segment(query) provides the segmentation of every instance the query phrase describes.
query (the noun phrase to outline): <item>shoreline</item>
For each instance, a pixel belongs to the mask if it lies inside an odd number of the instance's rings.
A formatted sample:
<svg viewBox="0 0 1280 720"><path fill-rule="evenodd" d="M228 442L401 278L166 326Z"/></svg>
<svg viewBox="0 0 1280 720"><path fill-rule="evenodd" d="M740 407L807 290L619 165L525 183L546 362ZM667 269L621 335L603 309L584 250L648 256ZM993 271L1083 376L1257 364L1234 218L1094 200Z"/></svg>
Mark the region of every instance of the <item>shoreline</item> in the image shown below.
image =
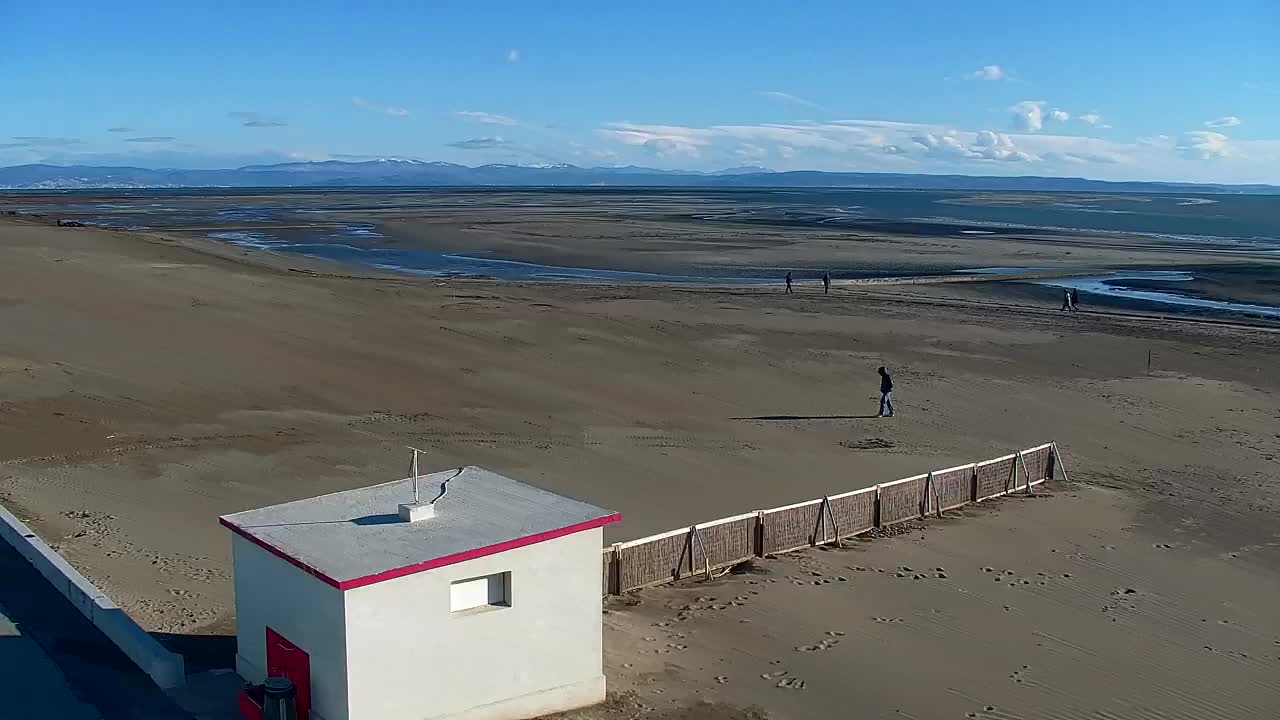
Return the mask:
<svg viewBox="0 0 1280 720"><path fill-rule="evenodd" d="M314 275L352 279L423 282L576 285L591 287L637 286L652 288L757 291L767 294L781 292L781 279L755 278L679 277L654 273L652 279L630 271L572 267L555 268L523 260L455 255L480 261L565 271L569 274L507 278L490 275L451 275L383 267L369 263L325 257L255 244L242 244L190 231L123 229L83 226L85 230L141 236L152 242L183 245L196 251L249 264ZM1091 309L1178 319L1196 318L1211 321L1271 324L1280 316L1280 304L1250 303L1235 299L1221 284L1209 282L1210 292L1180 293L1177 287L1163 287L1147 281L1135 281L1132 287L1122 284L1120 292L1099 294L1085 289L1086 303ZM873 274L868 277L833 277L833 291L853 291L887 286L977 283L985 285L992 297L1038 297L1033 291L1015 289L1031 285L1057 286L1056 280L1073 287L1114 274L1150 273L1158 268L1115 269L1108 271L1001 267L998 272L968 272L958 268L942 274L923 271L904 274ZM1159 271L1223 274L1271 266L1228 262L1211 265L1187 266L1158 266ZM4 213L0 221L59 226L60 218L40 214ZM796 289L821 288L816 270L797 270ZM1144 286L1157 291L1152 297L1141 297ZM1162 292L1172 295L1170 300L1157 299ZM611 272L625 277L597 277ZM1188 285L1206 285L1198 279ZM1126 290L1137 294L1126 298ZM1251 306L1265 308L1256 313Z"/></svg>

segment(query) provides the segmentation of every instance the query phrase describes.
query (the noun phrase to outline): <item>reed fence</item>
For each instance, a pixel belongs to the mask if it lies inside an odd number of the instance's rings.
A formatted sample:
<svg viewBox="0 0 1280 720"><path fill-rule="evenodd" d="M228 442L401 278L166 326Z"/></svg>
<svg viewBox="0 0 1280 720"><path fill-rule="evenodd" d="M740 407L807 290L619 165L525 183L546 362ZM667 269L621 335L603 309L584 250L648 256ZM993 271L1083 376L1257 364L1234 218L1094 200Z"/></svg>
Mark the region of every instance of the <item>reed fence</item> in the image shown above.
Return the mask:
<svg viewBox="0 0 1280 720"><path fill-rule="evenodd" d="M1015 492L1034 493L1036 486L1065 472L1056 443L1051 442L1004 456L772 509L741 514L606 547L601 555L604 594L619 594L696 575L708 576L751 558L784 553L815 546L834 544L868 531L946 511Z"/></svg>

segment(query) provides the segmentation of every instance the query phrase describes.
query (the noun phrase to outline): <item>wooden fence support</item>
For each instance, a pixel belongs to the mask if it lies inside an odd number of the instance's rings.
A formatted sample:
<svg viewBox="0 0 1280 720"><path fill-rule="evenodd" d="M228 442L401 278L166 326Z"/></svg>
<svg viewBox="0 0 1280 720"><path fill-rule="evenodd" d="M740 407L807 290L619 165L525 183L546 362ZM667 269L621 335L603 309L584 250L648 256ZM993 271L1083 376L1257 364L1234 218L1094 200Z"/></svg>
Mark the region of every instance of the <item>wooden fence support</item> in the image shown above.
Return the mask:
<svg viewBox="0 0 1280 720"><path fill-rule="evenodd" d="M825 545L828 541L827 530L827 525L829 521L834 534L832 538L836 547L842 547L838 520L835 516L830 501L829 496L824 496L820 505L818 522L822 532L822 543L817 542L817 532L815 528L814 541L815 545L821 544Z"/></svg>
<svg viewBox="0 0 1280 720"><path fill-rule="evenodd" d="M1018 451L1017 455L1018 457L1018 462L1021 466L1027 483L1026 493L1029 495L1034 495L1034 490L1032 484L1032 479L1030 475L1029 470L1025 462L1023 451Z"/></svg>
<svg viewBox="0 0 1280 720"><path fill-rule="evenodd" d="M927 475L920 505L920 516L922 519L927 517L928 513L930 494L932 491L936 497L936 489L934 485L934 474L932 470ZM940 504L940 498L938 501L938 515L941 516Z"/></svg>
<svg viewBox="0 0 1280 720"><path fill-rule="evenodd" d="M1050 443L1057 466L1062 469L1063 476L1063 480L1069 482L1069 478L1059 449L1055 441Z"/></svg>
<svg viewBox="0 0 1280 720"><path fill-rule="evenodd" d="M697 545L703 555L705 578L709 580L712 576L710 559L699 528L697 525L690 527L691 574L693 570L693 543L696 539Z"/></svg>
<svg viewBox="0 0 1280 720"><path fill-rule="evenodd" d="M611 547L610 556L610 566L608 586L608 592L611 594L620 594L620 564L619 560L620 550L620 543L613 543Z"/></svg>
<svg viewBox="0 0 1280 720"><path fill-rule="evenodd" d="M756 522L754 527L752 543L753 543L753 553L755 557L764 558L763 548L764 538L764 519L765 511L761 510L756 510Z"/></svg>
<svg viewBox="0 0 1280 720"><path fill-rule="evenodd" d="M880 495L881 485L877 484L875 487L874 510L873 515L873 527L878 528L882 527L881 520L881 508Z"/></svg>

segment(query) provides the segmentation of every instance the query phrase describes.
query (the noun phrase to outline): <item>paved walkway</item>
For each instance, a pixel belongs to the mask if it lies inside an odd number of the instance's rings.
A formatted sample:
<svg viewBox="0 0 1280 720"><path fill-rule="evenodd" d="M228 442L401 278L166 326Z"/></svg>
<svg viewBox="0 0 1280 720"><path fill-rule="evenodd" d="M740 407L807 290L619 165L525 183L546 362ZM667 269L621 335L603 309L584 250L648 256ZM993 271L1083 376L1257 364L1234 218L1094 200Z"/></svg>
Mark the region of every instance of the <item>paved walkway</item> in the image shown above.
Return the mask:
<svg viewBox="0 0 1280 720"><path fill-rule="evenodd" d="M187 720L191 717L185 713L105 638L60 594L4 541L0 541L0 716L14 720Z"/></svg>
<svg viewBox="0 0 1280 720"><path fill-rule="evenodd" d="M12 712L14 718L56 718L68 720L101 720L101 716L95 708L78 698L57 664L29 637L23 634L10 617L5 607L0 604L0 694L4 699L6 713ZM9 569L0 561L0 574L8 578Z"/></svg>

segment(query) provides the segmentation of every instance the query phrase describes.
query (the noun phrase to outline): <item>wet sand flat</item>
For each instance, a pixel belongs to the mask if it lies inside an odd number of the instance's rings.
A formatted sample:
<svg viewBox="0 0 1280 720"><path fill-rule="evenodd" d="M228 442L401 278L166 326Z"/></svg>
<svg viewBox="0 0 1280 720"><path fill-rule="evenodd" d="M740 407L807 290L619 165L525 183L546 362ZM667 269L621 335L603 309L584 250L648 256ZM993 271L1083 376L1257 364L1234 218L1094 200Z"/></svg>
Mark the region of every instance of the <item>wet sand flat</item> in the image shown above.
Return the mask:
<svg viewBox="0 0 1280 720"><path fill-rule="evenodd" d="M784 267L815 277L826 269L841 277L873 273L932 273L1001 265L1063 270L1253 263L1275 266L1275 241L1261 238L1231 240L1171 235L1195 218L1197 228L1229 225L1235 218L1171 204L1172 197L1137 195L1096 200L1149 207L1151 219L1163 218L1165 235L1071 229L1070 221L1107 217L1118 223L1129 216L1061 211L1064 205L1094 211L1084 199L1057 193L1004 197L1017 207L1029 203L1021 222L1067 222L1065 227L1043 228L981 222L1003 206L999 194L927 193L844 190L778 191L684 191L673 189L579 189L560 190L344 191L281 191L262 194L201 191L0 196L0 209L15 208L93 224L150 228L202 238L214 232L250 234L243 239L315 253L349 245L343 261L361 261L360 252L375 248L389 255L366 260L404 265L415 270L441 271L441 253L562 267L690 276L779 278ZM1232 198L1262 220L1267 199ZM971 204L976 213L973 223L950 215ZM1253 231L1268 232L1265 221ZM1179 212L1193 215L1179 223Z"/></svg>

